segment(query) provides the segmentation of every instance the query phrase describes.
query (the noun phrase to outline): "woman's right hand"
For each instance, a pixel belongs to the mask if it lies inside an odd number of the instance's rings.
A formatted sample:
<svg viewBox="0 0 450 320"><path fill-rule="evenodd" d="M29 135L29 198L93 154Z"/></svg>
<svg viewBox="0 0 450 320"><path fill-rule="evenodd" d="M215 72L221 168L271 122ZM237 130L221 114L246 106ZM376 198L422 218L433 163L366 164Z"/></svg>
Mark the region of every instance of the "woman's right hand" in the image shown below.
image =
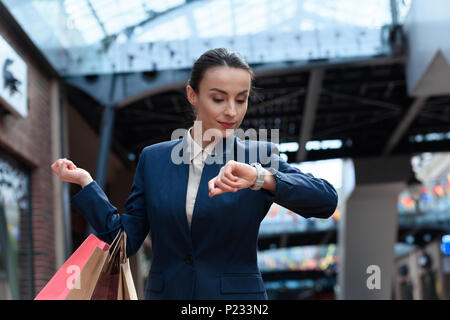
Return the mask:
<svg viewBox="0 0 450 320"><path fill-rule="evenodd" d="M63 181L78 184L82 187L86 186L88 184L93 181L93 180L89 172L81 168L79 168L71 161L65 158L61 159L57 159L51 166L51 168L55 173L61 181Z"/></svg>

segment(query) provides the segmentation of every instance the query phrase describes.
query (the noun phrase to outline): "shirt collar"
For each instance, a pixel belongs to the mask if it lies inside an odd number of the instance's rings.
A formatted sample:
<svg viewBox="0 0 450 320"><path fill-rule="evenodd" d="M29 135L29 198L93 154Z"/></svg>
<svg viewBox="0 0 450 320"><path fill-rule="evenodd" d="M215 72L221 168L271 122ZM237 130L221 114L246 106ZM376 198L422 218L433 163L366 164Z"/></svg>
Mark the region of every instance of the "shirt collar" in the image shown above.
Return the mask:
<svg viewBox="0 0 450 320"><path fill-rule="evenodd" d="M217 153L215 148L216 144L220 142L220 140L211 142L210 144L203 149L200 145L195 142L191 135L191 131L193 127L190 127L187 131L186 129L183 139L183 150L189 153L189 162L196 157L203 151L205 151L208 155L212 155L218 156L218 151ZM231 149L231 145L234 141L235 136L234 133L227 138L223 138L221 142L223 143L222 148L222 152L226 151L227 154Z"/></svg>
<svg viewBox="0 0 450 320"><path fill-rule="evenodd" d="M187 132L186 137L187 146L187 150L190 154L190 161L198 156L203 151L207 153L207 155L212 155L212 154L216 155L215 146L217 142L217 141L212 142L205 147L204 149L193 139L191 135L192 129L194 127L190 127Z"/></svg>

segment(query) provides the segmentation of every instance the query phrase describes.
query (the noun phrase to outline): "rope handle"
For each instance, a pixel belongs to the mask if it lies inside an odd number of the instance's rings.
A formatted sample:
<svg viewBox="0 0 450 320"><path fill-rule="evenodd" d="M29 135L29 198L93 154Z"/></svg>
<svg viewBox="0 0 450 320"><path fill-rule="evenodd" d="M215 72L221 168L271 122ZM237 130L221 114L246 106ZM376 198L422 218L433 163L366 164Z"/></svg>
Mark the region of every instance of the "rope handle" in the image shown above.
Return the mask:
<svg viewBox="0 0 450 320"><path fill-rule="evenodd" d="M124 229L122 224L119 224L119 225L112 229L102 233L97 234L96 236L101 236L112 233L113 232L119 230L110 244L110 252L109 256L107 260L108 260L109 263L117 254L118 249L119 251L119 258L121 263L125 263L126 261L126 249L127 235Z"/></svg>

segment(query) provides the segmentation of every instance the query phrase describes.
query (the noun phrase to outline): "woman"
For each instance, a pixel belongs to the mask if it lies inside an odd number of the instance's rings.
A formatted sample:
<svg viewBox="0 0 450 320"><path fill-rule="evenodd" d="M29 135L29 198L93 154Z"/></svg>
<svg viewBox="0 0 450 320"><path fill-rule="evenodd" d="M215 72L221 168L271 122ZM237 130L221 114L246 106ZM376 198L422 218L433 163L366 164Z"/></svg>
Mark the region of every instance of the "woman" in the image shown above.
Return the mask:
<svg viewBox="0 0 450 320"><path fill-rule="evenodd" d="M67 159L59 159L52 166L53 171L59 176L60 180L78 184L83 187L72 199L72 205L82 213L104 241L110 242L116 230L123 228L127 233L127 256L133 255L139 248L150 231L152 241L153 257L145 292L145 299L268 299L257 263L257 240L260 223L274 201L304 217L330 218L337 205L337 194L332 185L325 180L313 177L288 164L273 151L275 144L260 141L240 139L234 134L245 116L253 79L252 70L238 53L224 49L215 49L206 52L195 62L186 90L188 99L196 114L195 124L184 135L182 139L168 141L145 147L140 155L130 195L125 205L126 212L120 215L90 174ZM262 148L269 152L270 166L265 163L261 166L260 156L254 164L249 155ZM245 160L235 161L238 154L245 154Z"/></svg>

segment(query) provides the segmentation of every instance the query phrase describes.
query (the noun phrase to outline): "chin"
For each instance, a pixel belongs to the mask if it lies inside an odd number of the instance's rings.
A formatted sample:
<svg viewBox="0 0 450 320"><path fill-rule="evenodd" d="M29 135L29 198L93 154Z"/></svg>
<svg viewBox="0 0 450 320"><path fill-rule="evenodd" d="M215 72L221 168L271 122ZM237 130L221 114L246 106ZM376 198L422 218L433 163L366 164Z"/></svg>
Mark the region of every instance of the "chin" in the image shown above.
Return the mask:
<svg viewBox="0 0 450 320"><path fill-rule="evenodd" d="M234 134L235 130L234 128L226 129L222 128L223 134L223 138L227 138Z"/></svg>

